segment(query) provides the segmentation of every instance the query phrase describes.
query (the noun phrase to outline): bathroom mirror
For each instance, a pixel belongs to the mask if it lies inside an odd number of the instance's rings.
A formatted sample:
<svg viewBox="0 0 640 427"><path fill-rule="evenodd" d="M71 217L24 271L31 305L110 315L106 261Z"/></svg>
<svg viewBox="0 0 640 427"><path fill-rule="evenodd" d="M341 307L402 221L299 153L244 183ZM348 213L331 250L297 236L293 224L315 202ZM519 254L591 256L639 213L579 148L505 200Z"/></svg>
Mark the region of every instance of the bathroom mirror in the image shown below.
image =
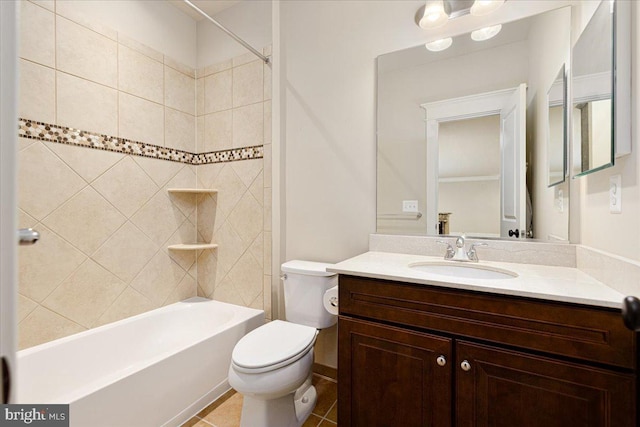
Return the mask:
<svg viewBox="0 0 640 427"><path fill-rule="evenodd" d="M547 149L547 92L558 75L558 71L570 58L571 7L564 7L514 22L504 23L497 36L483 42L473 41L468 33L455 36L449 49L437 52L428 51L423 45L379 56L377 60L377 232L387 234L437 235L446 234L505 239L532 237L545 240L552 234L556 241L568 241L568 185L560 193L562 210L557 208L557 192L548 188L549 162L545 157ZM507 134L518 144L504 145ZM537 230L534 225L536 218L541 222ZM546 224L553 224L554 230L548 229Z"/></svg>
<svg viewBox="0 0 640 427"><path fill-rule="evenodd" d="M614 145L614 115L615 103L612 103L614 58L613 34L615 2L607 0L601 2L574 46L572 52L572 128L575 153L574 162L574 175L578 176L588 174L612 166L615 158Z"/></svg>
<svg viewBox="0 0 640 427"><path fill-rule="evenodd" d="M547 127L548 131L547 142L548 176L548 186L551 187L565 182L567 158L567 133L566 129L567 119L566 97L567 92L565 64L563 64L547 93L548 104Z"/></svg>

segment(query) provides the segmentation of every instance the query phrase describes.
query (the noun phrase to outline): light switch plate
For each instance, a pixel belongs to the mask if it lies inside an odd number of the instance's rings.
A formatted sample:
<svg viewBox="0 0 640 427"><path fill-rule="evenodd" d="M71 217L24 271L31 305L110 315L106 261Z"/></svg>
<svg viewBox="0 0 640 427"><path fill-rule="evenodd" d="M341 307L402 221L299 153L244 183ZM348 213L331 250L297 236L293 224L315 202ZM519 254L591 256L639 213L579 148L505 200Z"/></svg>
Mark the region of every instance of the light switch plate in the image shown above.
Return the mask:
<svg viewBox="0 0 640 427"><path fill-rule="evenodd" d="M402 211L406 213L418 212L418 201L416 200L403 200L403 209Z"/></svg>
<svg viewBox="0 0 640 427"><path fill-rule="evenodd" d="M621 179L621 175L618 174L610 177L609 193L610 209L610 213L621 213L621 198L622 194Z"/></svg>

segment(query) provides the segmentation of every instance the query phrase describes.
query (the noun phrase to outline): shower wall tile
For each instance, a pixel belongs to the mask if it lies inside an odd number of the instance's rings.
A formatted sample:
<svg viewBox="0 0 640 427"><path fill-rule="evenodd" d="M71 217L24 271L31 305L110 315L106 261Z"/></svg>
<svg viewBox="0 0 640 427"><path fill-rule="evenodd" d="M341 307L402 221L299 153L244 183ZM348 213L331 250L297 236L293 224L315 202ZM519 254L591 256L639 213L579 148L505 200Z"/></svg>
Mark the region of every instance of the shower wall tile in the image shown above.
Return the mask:
<svg viewBox="0 0 640 427"><path fill-rule="evenodd" d="M233 61L234 60L230 59L216 64L213 64L204 68L203 76L206 76L226 70L231 69L233 66Z"/></svg>
<svg viewBox="0 0 640 427"><path fill-rule="evenodd" d="M123 158L124 154L98 150L93 150L86 148L63 144L45 143L43 145L50 149L54 153L76 173L82 177L86 182L91 183Z"/></svg>
<svg viewBox="0 0 640 427"><path fill-rule="evenodd" d="M57 76L57 119L56 123L63 126L73 127L107 135L117 135L118 125L118 95L117 90L58 71Z"/></svg>
<svg viewBox="0 0 640 427"><path fill-rule="evenodd" d="M159 306L163 304L169 296L180 283L187 273L163 251L159 251L152 259L142 270L131 283L131 287L135 289L150 300L155 306Z"/></svg>
<svg viewBox="0 0 640 427"><path fill-rule="evenodd" d="M233 67L239 67L243 65L256 60L256 56L252 53L248 52L244 54L233 58L232 61Z"/></svg>
<svg viewBox="0 0 640 427"><path fill-rule="evenodd" d="M86 187L44 219L42 223L89 256L92 254L120 227L126 222L126 217L121 213L91 187Z"/></svg>
<svg viewBox="0 0 640 427"><path fill-rule="evenodd" d="M20 328L21 332L18 337L18 347L22 349L30 347L87 330L80 325L55 313L39 305L35 310L28 315L20 324Z"/></svg>
<svg viewBox="0 0 640 427"><path fill-rule="evenodd" d="M164 88L164 104L169 107L191 115L195 115L195 79L192 77L165 65L164 70L165 83Z"/></svg>
<svg viewBox="0 0 640 427"><path fill-rule="evenodd" d="M164 107L160 104L122 92L119 95L119 131L118 136L137 141L142 141L150 143L154 145L164 146Z"/></svg>
<svg viewBox="0 0 640 427"><path fill-rule="evenodd" d="M18 204L21 209L38 220L42 219L83 188L87 184L84 180L41 143L37 143L18 153L18 179L19 185ZM50 191L53 187L57 191Z"/></svg>
<svg viewBox="0 0 640 427"><path fill-rule="evenodd" d="M255 239L263 230L263 221L262 208L261 204L256 201L251 192L247 191L238 202L229 216L229 221L234 228L238 233L243 242L243 246L249 247ZM261 253L259 258L262 258Z"/></svg>
<svg viewBox="0 0 640 427"><path fill-rule="evenodd" d="M207 114L229 109L233 107L233 95L232 91L233 87L233 75L232 70L227 70L205 77L204 94L204 98L205 106L204 113Z"/></svg>
<svg viewBox="0 0 640 427"><path fill-rule="evenodd" d="M263 172L262 170L259 175L255 179L249 188L250 193L251 193L262 209L263 203L264 185Z"/></svg>
<svg viewBox="0 0 640 427"><path fill-rule="evenodd" d="M41 117L43 121L54 122L56 115L55 71L55 70L20 58L19 64L20 70L20 86L19 84L20 98L18 104L18 109L20 117Z"/></svg>
<svg viewBox="0 0 640 427"><path fill-rule="evenodd" d="M226 110L215 113L207 114L204 118L204 152L223 150L233 146L232 137L233 139L233 115L232 110Z"/></svg>
<svg viewBox="0 0 640 427"><path fill-rule="evenodd" d="M165 116L164 120L165 136L165 146L193 153L195 152L195 116L165 107Z"/></svg>
<svg viewBox="0 0 640 427"><path fill-rule="evenodd" d="M120 45L118 52L118 81L120 90L146 99L154 102L162 104L164 95L164 68L163 64L133 49Z"/></svg>
<svg viewBox="0 0 640 427"><path fill-rule="evenodd" d="M30 0L28 1L32 3L42 7L52 12L56 11L55 10L55 0Z"/></svg>
<svg viewBox="0 0 640 427"><path fill-rule="evenodd" d="M272 68L271 64L263 64L263 85L264 83L263 98L265 100L271 100L272 96Z"/></svg>
<svg viewBox="0 0 640 427"><path fill-rule="evenodd" d="M19 57L50 67L55 67L55 15L50 11L31 2L23 1L20 4L20 12L22 21L20 27L20 34Z"/></svg>
<svg viewBox="0 0 640 427"><path fill-rule="evenodd" d="M162 63L164 60L164 55L161 53L125 35L118 33L118 43L123 46L127 47L136 51L150 58Z"/></svg>
<svg viewBox="0 0 640 427"><path fill-rule="evenodd" d="M263 117L263 105L261 102L245 106L233 109L233 147L242 147L263 144Z"/></svg>
<svg viewBox="0 0 640 427"><path fill-rule="evenodd" d="M18 293L17 298L17 322L20 322L26 318L38 305L37 303L30 299Z"/></svg>
<svg viewBox="0 0 640 427"><path fill-rule="evenodd" d="M77 7L77 0L55 0L55 10L56 14L74 22L115 41L117 40L118 34L115 30L99 22L87 20L81 9Z"/></svg>
<svg viewBox="0 0 640 427"><path fill-rule="evenodd" d="M164 64L194 79L195 79L196 75L196 71L192 68L181 63L168 56L164 56Z"/></svg>
<svg viewBox="0 0 640 427"><path fill-rule="evenodd" d="M155 243L158 245L162 245L170 238L174 231L179 228L186 219L185 215L180 210L164 191L160 191L152 198L131 217L131 221Z"/></svg>
<svg viewBox="0 0 640 427"><path fill-rule="evenodd" d="M47 308L87 328L93 327L98 319L116 299L126 287L125 283L92 260L87 260L47 297L43 304Z"/></svg>
<svg viewBox="0 0 640 427"><path fill-rule="evenodd" d="M196 86L195 85L196 97L196 111L198 115L202 115L204 111L205 105L205 78L197 78L195 82Z"/></svg>
<svg viewBox="0 0 640 427"><path fill-rule="evenodd" d="M120 320L157 308L150 300L131 287L127 287L116 300L97 321L95 327L99 326Z"/></svg>
<svg viewBox="0 0 640 427"><path fill-rule="evenodd" d="M57 69L113 88L117 88L118 49L117 42L67 19L56 16L56 65Z"/></svg>
<svg viewBox="0 0 640 427"><path fill-rule="evenodd" d="M263 114L264 112L263 125L264 132L263 139L263 144L272 144L272 110L271 101L267 101L263 103Z"/></svg>
<svg viewBox="0 0 640 427"><path fill-rule="evenodd" d="M233 107L239 107L263 101L264 86L263 75L263 61L259 60L255 60L244 65L233 68Z"/></svg>

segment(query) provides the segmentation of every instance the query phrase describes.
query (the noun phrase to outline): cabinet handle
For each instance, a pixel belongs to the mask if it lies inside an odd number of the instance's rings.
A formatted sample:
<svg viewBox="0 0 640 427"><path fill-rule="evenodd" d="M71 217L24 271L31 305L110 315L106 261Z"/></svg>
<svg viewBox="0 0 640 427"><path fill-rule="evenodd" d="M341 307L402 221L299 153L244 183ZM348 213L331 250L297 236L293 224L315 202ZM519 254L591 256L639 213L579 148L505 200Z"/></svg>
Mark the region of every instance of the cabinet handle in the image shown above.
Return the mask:
<svg viewBox="0 0 640 427"><path fill-rule="evenodd" d="M441 356L437 357L436 361L439 366L445 366L447 362L446 359L444 355L439 355Z"/></svg>
<svg viewBox="0 0 640 427"><path fill-rule="evenodd" d="M460 365L464 372L469 371L471 369L471 365L467 360L463 360Z"/></svg>

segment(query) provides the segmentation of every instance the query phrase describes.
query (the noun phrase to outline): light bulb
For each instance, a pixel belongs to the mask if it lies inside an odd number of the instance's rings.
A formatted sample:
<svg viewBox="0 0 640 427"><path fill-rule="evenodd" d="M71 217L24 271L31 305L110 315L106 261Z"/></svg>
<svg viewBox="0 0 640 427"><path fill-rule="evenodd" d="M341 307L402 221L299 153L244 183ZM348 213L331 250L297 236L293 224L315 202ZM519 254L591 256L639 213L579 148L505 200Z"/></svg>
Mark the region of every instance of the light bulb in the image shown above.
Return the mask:
<svg viewBox="0 0 640 427"><path fill-rule="evenodd" d="M424 29L438 28L444 25L448 20L448 16L444 9L444 5L443 0L427 0L423 17L419 20L419 26Z"/></svg>
<svg viewBox="0 0 640 427"><path fill-rule="evenodd" d="M425 46L429 51L436 52L442 51L448 48L452 45L452 38L451 37L447 38L441 39L426 43Z"/></svg>
<svg viewBox="0 0 640 427"><path fill-rule="evenodd" d="M472 32L471 35L472 40L477 41L483 41L488 40L494 37L501 31L502 25L500 24L494 26L482 28Z"/></svg>
<svg viewBox="0 0 640 427"><path fill-rule="evenodd" d="M479 16L486 15L498 9L506 0L475 0L475 1L470 10L470 13L475 16Z"/></svg>

